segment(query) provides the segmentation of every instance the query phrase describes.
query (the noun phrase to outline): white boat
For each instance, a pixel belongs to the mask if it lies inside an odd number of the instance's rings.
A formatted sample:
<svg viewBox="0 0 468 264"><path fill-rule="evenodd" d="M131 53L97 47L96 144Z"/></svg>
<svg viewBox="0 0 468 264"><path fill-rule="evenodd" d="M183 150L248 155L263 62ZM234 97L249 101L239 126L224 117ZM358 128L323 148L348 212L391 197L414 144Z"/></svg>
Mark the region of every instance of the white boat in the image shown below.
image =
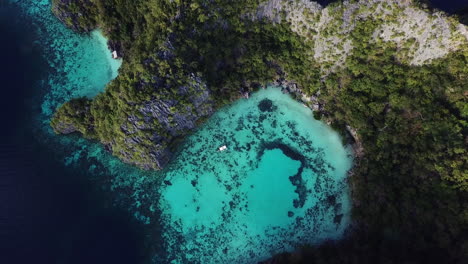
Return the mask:
<svg viewBox="0 0 468 264"><path fill-rule="evenodd" d="M228 148L226 147L228 146L224 145L220 147L219 146L219 151L224 151Z"/></svg>

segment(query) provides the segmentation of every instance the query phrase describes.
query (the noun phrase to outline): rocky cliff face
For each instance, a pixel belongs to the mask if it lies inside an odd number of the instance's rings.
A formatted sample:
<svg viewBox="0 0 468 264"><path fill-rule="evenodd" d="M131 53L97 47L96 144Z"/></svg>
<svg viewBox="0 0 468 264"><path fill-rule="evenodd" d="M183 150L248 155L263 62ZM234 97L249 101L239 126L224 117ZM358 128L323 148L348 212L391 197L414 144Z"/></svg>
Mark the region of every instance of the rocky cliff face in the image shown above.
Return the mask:
<svg viewBox="0 0 468 264"><path fill-rule="evenodd" d="M161 17L161 10L152 5L143 7L153 11L157 18L142 20L138 10L136 17L128 20L124 26L118 27L127 12L121 7L117 10L111 10L117 2L82 0L54 0L54 13L66 24L75 30L85 32L94 28L99 24L96 3L105 3L104 11L110 16L113 24L105 29L112 36L118 30L121 40L111 39L110 44L124 59L125 76L117 78L113 90L109 91L86 109L79 109L74 112L59 110L51 125L59 133L69 133L78 131L105 144L111 152L124 161L148 169L158 169L164 167L170 159L176 140L184 137L204 119L210 116L215 108L213 88L218 88L216 100L220 101L220 87L207 87L201 73L194 74L186 69L210 60L211 53L196 54L198 46L207 43L191 43L176 39L174 31L183 29L189 26L180 24L178 28L171 28L177 20L196 12L197 21L204 21L214 14L202 12L198 5L186 6L175 1L168 1L167 5L174 5L173 12L157 23L158 29L147 36L146 22ZM306 0L267 0L246 13L238 13L239 17L252 21L269 21L274 24L287 25L292 33L298 35L308 48L301 56L312 65L319 65L321 83L326 82L328 76L340 71L348 61L362 47L356 48L363 42L396 48L396 57L401 63L411 65L423 65L468 47L468 29L454 19L440 12L431 13L416 6L413 1L391 0L347 1L324 8L317 3ZM288 90L316 111L326 112L326 107L320 97L320 89L311 94L297 84L286 73L282 82ZM172 43L187 45L180 49L185 56L193 51L196 58L192 62L177 56ZM136 45L142 45L137 52L131 53L129 49ZM354 131L356 139L359 132L350 127L348 131ZM120 16L112 17L113 11L120 12ZM231 60L242 60L237 56L232 56ZM135 60L134 55L144 56ZM139 28L135 24L145 24ZM118 41L126 41L126 46ZM215 65L223 65L223 60ZM143 89L146 94L140 97ZM279 36L285 39L289 36Z"/></svg>
<svg viewBox="0 0 468 264"><path fill-rule="evenodd" d="M412 0L394 0L344 1L341 5L333 4L325 8L314 2L306 0L269 0L261 4L256 11L250 14L252 20L266 18L275 23L285 22L289 24L292 30L301 36L313 46L310 55L320 64L324 75L337 70L343 65L345 60L353 51L353 46L351 34L358 22L372 19L377 26L371 34L370 41L393 43L398 47L398 56L401 61L413 65L421 65L429 63L434 59L441 58L468 45L468 32L467 27L461 24L455 19L442 12L430 12L417 7Z"/></svg>
<svg viewBox="0 0 468 264"><path fill-rule="evenodd" d="M287 23L292 31L302 36L312 48L307 56L320 64L322 78L325 80L329 74L340 71L346 63L347 58L353 54L354 50L353 38L352 34L358 23L365 21L372 21L377 26L367 36L369 42L382 43L381 45L396 46L396 58L402 63L414 66L429 64L434 60L445 57L453 52L467 50L468 44L468 27L458 22L454 17L450 17L446 13L438 11L431 12L423 7L418 7L413 0L389 0L345 1L339 4L333 4L324 8L319 4L313 1L303 0L268 0L259 5L255 11L248 14L249 19L256 20L267 19L273 23ZM276 81L276 85L284 86L287 92L292 93L299 99L315 111L327 115L326 106L320 98L320 91L313 95L309 95L303 92L292 79ZM356 157L363 157L364 151L357 130L346 124L346 132L354 139L353 147ZM334 122L328 119L327 123Z"/></svg>
<svg viewBox="0 0 468 264"><path fill-rule="evenodd" d="M165 41L162 47L155 46L153 53L149 52L143 58L125 57L128 51L134 47L133 42L125 47L119 39L110 39L108 43L109 48L117 51L118 56L124 57L124 68L125 73L118 77L104 93L91 100L85 98L75 99L66 103L57 110L51 122L56 133L67 134L77 132L88 138L99 140L105 145L106 149L126 163L133 164L144 169L161 169L169 162L177 146L176 142L180 141L187 134L213 113L215 103L210 90L199 75L189 73L179 77L177 84L172 83L168 87L168 76L160 72L158 63L170 67L173 61L173 48L169 41ZM110 1L74 0L53 0L53 12L62 22L75 31L85 33L95 29L98 25L112 36L113 30L120 30L126 26L118 29L107 21L98 21L103 11L113 13L112 7L121 9L125 4L118 6ZM138 71L133 70L136 64L140 67ZM141 71L145 72L145 77L141 76ZM127 84L130 79L133 84ZM108 14L113 21L112 15Z"/></svg>
<svg viewBox="0 0 468 264"><path fill-rule="evenodd" d="M53 6L52 10L56 17L66 25L72 29L77 32L88 32L96 28L97 23L93 15L96 10L94 3L90 0L82 0L78 1L70 0L53 0Z"/></svg>
<svg viewBox="0 0 468 264"><path fill-rule="evenodd" d="M121 130L125 133L125 142L127 151L121 151L120 155L125 162L135 164L145 169L159 169L166 166L173 154L173 146L171 145L175 139L183 137L193 129L196 128L199 122L208 117L214 112L214 101L211 96L209 90L199 77L192 76L193 82L191 86L182 86L178 88L177 98L187 98L187 102L182 102L178 99L161 99L155 98L142 102L136 106L138 112L127 117L127 122L121 126ZM134 157L135 153L147 153L147 157L143 158L143 162L137 161ZM145 140L149 140L148 151L142 152L140 147ZM143 131L152 131L146 136L141 136ZM110 143L110 148L115 143ZM157 123L157 129L154 128Z"/></svg>
<svg viewBox="0 0 468 264"><path fill-rule="evenodd" d="M199 77L192 75L190 85L179 86L176 94L162 98L155 97L131 106L138 111L128 113L116 124L120 128L116 136L106 139L99 136L99 130L95 120L99 118L92 115L96 111L92 111L90 105L93 101L83 98L73 100L59 108L52 120L51 125L57 133L65 134L79 132L87 137L99 140L105 145L107 149L127 163L133 164L144 169L161 169L169 162L175 148L174 144L175 140L182 138L214 112L214 101L209 90Z"/></svg>

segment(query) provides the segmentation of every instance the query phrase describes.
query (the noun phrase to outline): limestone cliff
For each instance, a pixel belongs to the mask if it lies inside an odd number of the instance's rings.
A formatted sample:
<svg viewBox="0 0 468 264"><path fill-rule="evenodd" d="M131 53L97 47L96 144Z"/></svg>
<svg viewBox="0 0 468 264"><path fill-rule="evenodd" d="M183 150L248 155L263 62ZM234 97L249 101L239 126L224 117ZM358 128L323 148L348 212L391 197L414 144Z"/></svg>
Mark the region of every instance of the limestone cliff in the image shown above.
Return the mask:
<svg viewBox="0 0 468 264"><path fill-rule="evenodd" d="M310 42L313 48L308 55L321 64L321 69L325 75L330 71L335 71L338 67L343 66L346 59L353 51L353 46L351 34L358 23L369 20L378 25L370 34L370 42L391 42L396 44L398 48L397 56L404 63L415 65L429 64L432 60L443 57L452 52L462 49L466 50L468 45L468 30L466 26L459 23L455 18L439 11L433 12L416 5L412 0L393 0L345 1L340 4L333 4L324 8L312 1L304 0L270 0L261 4L256 11L249 14L252 19L258 19L267 18L273 23L285 22L291 27L292 31L302 36L306 41Z"/></svg>
<svg viewBox="0 0 468 264"><path fill-rule="evenodd" d="M62 22L75 31L80 32L88 32L96 28L97 22L94 16L95 12L97 11L94 2L91 0L76 1L70 0L53 0L53 6L52 11Z"/></svg>
<svg viewBox="0 0 468 264"><path fill-rule="evenodd" d="M110 151L124 161L148 169L161 169L167 164L179 139L186 135L218 107L244 95L260 85L265 85L279 79L287 81L295 94L316 111L328 112L320 93L331 74L340 73L365 46L375 45L395 50L394 56L403 64L411 66L426 65L456 52L468 53L468 29L454 19L440 12L432 13L410 1L392 0L346 1L323 8L319 4L306 0L244 0L234 5L223 1L212 3L200 0L189 4L178 1L137 1L133 4L98 0L54 0L54 13L71 28L84 33L100 25L123 56L124 62L119 77L109 85L105 93L84 104L66 104L58 110L51 124L58 133L79 132L104 143ZM358 138L359 128L352 128L348 127ZM75 108L86 105L86 109ZM318 74L313 73L318 67Z"/></svg>

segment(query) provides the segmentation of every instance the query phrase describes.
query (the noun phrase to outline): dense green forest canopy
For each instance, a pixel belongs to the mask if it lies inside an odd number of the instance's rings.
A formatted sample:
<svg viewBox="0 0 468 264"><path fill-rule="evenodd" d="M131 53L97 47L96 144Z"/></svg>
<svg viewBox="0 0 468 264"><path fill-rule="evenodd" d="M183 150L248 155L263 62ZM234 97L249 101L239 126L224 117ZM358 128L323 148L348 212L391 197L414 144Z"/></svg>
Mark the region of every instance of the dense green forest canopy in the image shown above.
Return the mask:
<svg viewBox="0 0 468 264"><path fill-rule="evenodd" d="M317 89L320 80L316 65L302 55L306 52L307 46L285 25L276 25L263 21L255 22L243 19L239 14L243 14L257 6L259 1L239 1L234 5L228 1L213 1L207 9L207 4L202 1L185 2L152 0L154 1L74 1L72 5L65 1L56 1L54 12L71 27L81 31L87 31L96 27L102 27L110 39L118 43L125 58L125 62L120 70L119 77L107 87L105 93L98 95L90 104L86 111L69 111L74 104L66 104L58 110L51 124L55 128L77 126L77 130L87 137L111 144L114 154L132 163L148 165L152 163L149 157L155 146L151 141L154 134L163 135L165 139L157 148L164 149L175 140L157 121L150 124L143 130L139 129L132 131L133 136L141 143L130 148L125 140L128 133L121 130L121 126L127 122L130 114L144 118L139 110L141 103L156 99L165 100L178 100L176 110L192 104L189 95L181 95L176 87L194 87L194 76L203 78L209 88L217 108L240 97L243 91L251 91L284 74L283 68L306 89L311 92ZM87 124L73 121L74 119L91 121Z"/></svg>
<svg viewBox="0 0 468 264"><path fill-rule="evenodd" d="M61 20L76 31L86 32L98 27L102 29L125 59L118 78L107 86L106 90L93 99L81 98L66 103L58 109L51 123L55 130L62 133L78 131L86 137L98 140L110 146L113 154L129 162L147 168L159 169L159 166L142 166L152 162L151 156L154 151L173 147L188 131L171 136L157 118L140 125L144 129L122 129L145 121L145 116L140 110L142 104L156 100L174 100L178 103L169 109L174 113L194 103L188 94L178 93L179 88L187 87L197 94L196 83L205 82L215 109L277 79L286 79L294 82L306 96L316 95L323 108L317 116L331 121L334 127L345 133L346 125L354 128L364 149L364 155L358 158L349 179L354 203L353 215L356 225L348 238L343 241L305 250L301 256L313 258L318 263L366 263L395 262L419 263L424 260L456 263L468 259L468 217L468 47L419 66L411 65L397 56L400 48L393 43L373 40L372 34L378 25L387 22L374 18L359 20L349 35L354 48L339 69L324 75L320 70L320 64L311 56L312 44L293 31L287 22L274 23L264 18L252 20L247 14L258 7L260 0L167 1L163 0L54 0L54 11ZM127 137L139 139L138 144L128 144ZM201 123L209 114L199 116L196 122ZM154 143L154 134L165 138ZM287 262L294 258L285 255L280 258Z"/></svg>

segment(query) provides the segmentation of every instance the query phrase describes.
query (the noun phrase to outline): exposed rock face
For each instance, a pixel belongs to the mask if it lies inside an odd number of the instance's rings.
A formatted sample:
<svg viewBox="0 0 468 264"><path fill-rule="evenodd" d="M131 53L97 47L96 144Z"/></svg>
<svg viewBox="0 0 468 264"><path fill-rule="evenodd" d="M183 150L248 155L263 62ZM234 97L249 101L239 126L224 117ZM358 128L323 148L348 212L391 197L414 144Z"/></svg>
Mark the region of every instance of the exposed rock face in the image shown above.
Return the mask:
<svg viewBox="0 0 468 264"><path fill-rule="evenodd" d="M82 0L78 1L70 0L53 0L53 6L52 10L56 17L69 27L77 32L89 32L97 27L96 22L91 16L91 15L96 8L94 4L91 0Z"/></svg>
<svg viewBox="0 0 468 264"><path fill-rule="evenodd" d="M51 125L56 133L67 134L78 132L85 134L88 131L92 130L92 125L90 121L90 106L89 101L85 98L77 98L69 103L64 105L54 114L62 116L59 119L55 118L51 121Z"/></svg>
<svg viewBox="0 0 468 264"><path fill-rule="evenodd" d="M78 132L78 130L74 123L70 122L60 121L54 127L55 131L62 134L68 134L76 132Z"/></svg>
<svg viewBox="0 0 468 264"><path fill-rule="evenodd" d="M345 64L346 59L352 54L354 48L351 33L361 21L374 20L376 27L370 37L370 41L388 43L396 45L397 49L396 57L402 62L411 65L421 65L428 64L435 59L442 58L455 51L462 50L468 46L468 28L443 12L430 12L417 8L413 0L389 0L345 1L338 5L332 5L324 8L317 3L306 0L268 0L260 5L257 10L249 14L251 20L267 19L274 23L285 22L289 24L292 31L303 37L313 48L309 54L305 54L320 64L321 72L324 79L329 73L339 71ZM308 95L296 87L294 80L284 80L277 80L275 84L285 87L285 92L291 93L315 111L326 114L326 107L320 99L320 90L313 95ZM359 158L364 155L364 150L357 131L347 124L346 131L354 140L352 145L355 156ZM334 122L332 120L324 119L328 123Z"/></svg>
<svg viewBox="0 0 468 264"><path fill-rule="evenodd" d="M289 23L292 31L304 37L314 47L308 55L312 57L320 64L324 76L339 69L353 50L353 47L350 34L360 21L373 19L378 26L372 34L373 41L394 42L398 48L398 59L411 65L421 65L429 63L434 59L441 58L468 45L468 31L466 26L461 24L453 18L441 12L430 13L416 7L414 1L408 0L404 1L398 0L374 0L354 2L346 1L339 5L333 5L323 8L318 4L307 0L269 0L259 6L257 10L249 15L253 20L266 18L275 23L285 22Z"/></svg>
<svg viewBox="0 0 468 264"><path fill-rule="evenodd" d="M153 77L148 81L141 80L132 88L153 90L154 94L144 99L129 100L121 97L112 97L112 101L119 105L126 105L124 115L112 116L112 122L102 122L102 116L96 117L91 113L89 105L94 109L104 108L110 102L94 105L92 100L86 100L87 109L82 109L75 99L67 103L57 111L55 116L52 120L51 125L57 133L65 134L80 132L86 137L101 141L109 151L126 163L133 164L144 169L162 169L170 161L177 142L214 112L214 101L208 88L202 79L194 74L190 74L179 87L166 87L163 77L156 72L146 69ZM91 31L97 27L96 17L98 10L94 0L53 0L53 12L62 22L75 31L82 33ZM109 49L117 52L118 57L125 57L130 46L125 47L119 40L111 39L107 42ZM171 42L167 41L164 51L154 55L162 59L170 62L173 56ZM97 128L99 122L104 123L111 131L102 132ZM154 62L150 55L143 63L145 67ZM115 114L109 111L104 115L111 115ZM112 30L103 25L105 31ZM69 111L77 105L76 111ZM85 118L86 122L85 126L81 123Z"/></svg>
<svg viewBox="0 0 468 264"><path fill-rule="evenodd" d="M156 98L140 103L137 108L142 115L138 116L134 115L129 115L127 124L121 126L122 131L126 134L125 140L128 148L134 151L121 152L124 162L136 164L136 165L145 169L159 169L164 167L169 161L173 154L170 146L174 139L184 136L197 126L198 122L205 118L210 116L214 111L214 102L207 87L201 79L192 75L192 85L179 87L178 92L178 97L184 98L188 98L188 102L183 103L175 99L160 99ZM146 138L141 138L141 131L150 131L149 139L151 143L149 147L148 156L143 159L146 162L139 162L135 160L133 156L135 153L142 154L138 147L144 143ZM154 123L158 123L158 128L155 132Z"/></svg>
<svg viewBox="0 0 468 264"><path fill-rule="evenodd" d="M196 80L195 85L190 87L185 86L179 88L179 95L182 96L190 95L189 98L190 104L182 105L175 100L168 100L154 99L143 103L140 111L144 116L145 122L151 121L155 119L168 131L171 136L179 136L185 133L186 130L194 129L199 118L211 115L213 112L213 102L210 97L210 93L205 84L203 84L199 78L192 77Z"/></svg>
<svg viewBox="0 0 468 264"><path fill-rule="evenodd" d="M429 63L434 59L443 57L468 45L468 31L466 26L459 24L453 19L441 13L430 14L416 7L413 1L389 0L347 1L324 8L315 2L307 0L267 0L250 13L238 15L254 20L267 19L274 23L287 22L290 26L291 30L301 36L310 49L305 52L304 57L320 66L322 81L333 72L338 72L354 52L358 42L353 40L353 30L363 22L371 21L371 31L362 33L369 42L390 43L397 48L396 57L405 64L418 65ZM125 162L134 164L146 169L158 169L165 166L172 155L172 148L176 140L185 136L203 120L213 113L215 104L209 89L203 82L201 78L192 74L190 84L173 87L162 87L157 80L165 78L164 73L151 72L149 79L158 87L151 87L155 91L148 98L127 101L117 98L120 104L132 104L132 108L119 117L117 129L121 138L101 140L110 150ZM54 0L54 12L63 22L76 31L86 32L96 28L94 0ZM306 95L293 80L286 81L285 77L275 83L284 87L285 92L292 93L315 111L325 112L326 108L320 98L320 91L316 91L314 95ZM68 120L58 120L53 126L58 133L86 132L93 129L93 117L85 116L88 122L84 125ZM156 56L167 65L174 61L173 48L169 37L165 46ZM116 50L119 56L125 57L126 46L115 40L110 40L109 45L112 50ZM153 63L152 58L143 58L141 67ZM347 128L354 139L358 138L353 132L353 128ZM247 98L249 91L240 91ZM358 152L362 154L362 147L357 146ZM139 79L136 86L144 86ZM263 109L269 109L266 101ZM171 91L166 93L164 89Z"/></svg>

